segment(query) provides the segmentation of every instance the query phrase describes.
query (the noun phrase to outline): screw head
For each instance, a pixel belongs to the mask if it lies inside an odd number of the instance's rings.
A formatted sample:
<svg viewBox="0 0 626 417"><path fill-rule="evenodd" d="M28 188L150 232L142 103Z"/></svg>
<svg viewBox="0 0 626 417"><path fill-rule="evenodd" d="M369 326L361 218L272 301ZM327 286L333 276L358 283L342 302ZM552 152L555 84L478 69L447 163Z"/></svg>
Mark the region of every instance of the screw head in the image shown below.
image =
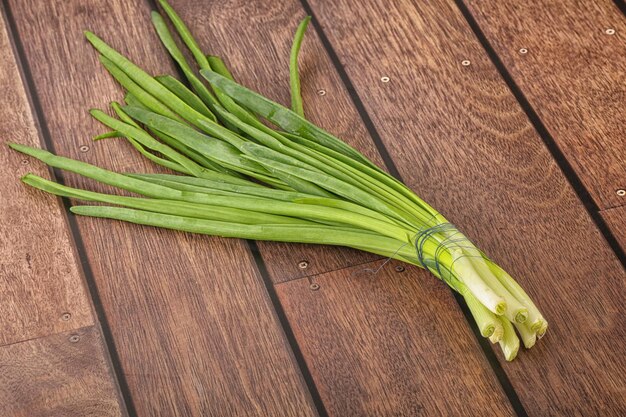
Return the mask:
<svg viewBox="0 0 626 417"><path fill-rule="evenodd" d="M384 76L380 78L381 82L386 83L390 82L390 78L388 76Z"/></svg>
<svg viewBox="0 0 626 417"><path fill-rule="evenodd" d="M66 312L67 313L63 313L61 317L61 320L65 321L69 321L71 318L71 314Z"/></svg>
<svg viewBox="0 0 626 417"><path fill-rule="evenodd" d="M323 89L321 89L317 91L317 93L319 96L323 96L326 95L326 91Z"/></svg>
<svg viewBox="0 0 626 417"><path fill-rule="evenodd" d="M314 284L311 284L309 288L311 289L309 290L316 291L320 289L320 285L316 283L312 283Z"/></svg>
<svg viewBox="0 0 626 417"><path fill-rule="evenodd" d="M399 272L403 272L405 271L405 267L401 265L399 265L395 267L395 271Z"/></svg>
<svg viewBox="0 0 626 417"><path fill-rule="evenodd" d="M307 268L309 264L308 261L301 261L300 263L299 261L298 267L301 269L305 269Z"/></svg>
<svg viewBox="0 0 626 417"><path fill-rule="evenodd" d="M618 189L616 192L617 195L621 197L624 196L626 196L626 190L622 189Z"/></svg>
<svg viewBox="0 0 626 417"><path fill-rule="evenodd" d="M72 335L69 337L69 341L72 343L76 343L80 340L80 336L75 334L76 335Z"/></svg>
<svg viewBox="0 0 626 417"><path fill-rule="evenodd" d="M461 65L466 66L468 66L472 63L468 60L463 60L461 63Z"/></svg>
<svg viewBox="0 0 626 417"><path fill-rule="evenodd" d="M80 146L79 150L82 152L86 152L89 151L89 146L85 145L81 146Z"/></svg>
<svg viewBox="0 0 626 417"><path fill-rule="evenodd" d="M605 34L610 35L614 35L615 33L615 29L611 28L607 28L605 31Z"/></svg>
<svg viewBox="0 0 626 417"><path fill-rule="evenodd" d="M529 51L525 48L520 48L519 51L520 54L527 54L528 52Z"/></svg>

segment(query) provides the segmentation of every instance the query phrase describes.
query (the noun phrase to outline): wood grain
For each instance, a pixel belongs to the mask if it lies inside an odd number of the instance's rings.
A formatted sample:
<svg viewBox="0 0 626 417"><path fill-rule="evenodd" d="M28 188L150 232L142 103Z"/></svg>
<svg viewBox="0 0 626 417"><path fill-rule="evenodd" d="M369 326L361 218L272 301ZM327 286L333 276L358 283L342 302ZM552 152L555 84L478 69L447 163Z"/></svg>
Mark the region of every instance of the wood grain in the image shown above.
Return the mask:
<svg viewBox="0 0 626 417"><path fill-rule="evenodd" d="M299 280L277 285L277 291L292 324L328 412L333 416L352 416L483 415L514 415L489 367L477 353L472 332L464 325L465 319L444 283L433 278L417 267L409 266L402 273L394 269L400 263L390 262L377 273L367 273L364 269L377 270L381 261L313 277L311 281L320 286L318 290L311 290L308 280Z"/></svg>
<svg viewBox="0 0 626 417"><path fill-rule="evenodd" d="M127 415L119 407L118 397L104 352L99 330L94 325L72 331L0 347L0 414L4 416L19 417L72 417L87 416L110 417Z"/></svg>
<svg viewBox="0 0 626 417"><path fill-rule="evenodd" d="M53 197L28 189L18 180L21 175L32 172L44 177L49 177L48 171L39 165L31 166L31 161L20 154L9 150L5 144L11 141L38 146L39 138L9 38L5 21L0 17L0 83L0 110L2 122L0 126L0 200L2 208L0 212L0 292L2 299L0 306L0 346L93 324L94 320L89 302L72 248L70 237L59 201ZM62 320L64 313L71 313L71 320Z"/></svg>
<svg viewBox="0 0 626 417"><path fill-rule="evenodd" d="M600 213L611 229L622 249L626 251L626 207L619 207L615 208L602 211Z"/></svg>
<svg viewBox="0 0 626 417"><path fill-rule="evenodd" d="M617 195L616 190L625 187L626 171L626 115L622 109L626 104L626 30L626 19L611 0L605 0L592 2L578 1L547 2L536 0L524 2L475 1L468 2L469 8L514 79L598 205L602 209L626 204L626 197ZM527 48L527 54L519 54L519 48ZM610 28L615 32L612 36L605 32Z"/></svg>
<svg viewBox="0 0 626 417"><path fill-rule="evenodd" d="M193 32L204 51L224 57L238 81L288 106L290 102L289 87L289 56L293 34L300 20L306 15L297 1L257 1L233 0L222 2L205 2L189 0L175 0L170 2ZM309 119L329 129L360 150L377 163L382 163L346 91L313 29L309 27L300 55L303 100L306 114ZM286 244L271 242L259 242L259 248L273 282L280 282L330 271L378 259L379 256L345 248L311 245ZM297 265L306 260L308 266L304 270ZM318 94L319 90L324 90L324 95Z"/></svg>
<svg viewBox="0 0 626 417"><path fill-rule="evenodd" d="M532 350L521 353L515 362L502 364L529 415L623 415L626 411L626 359L619 349L626 341L626 329L622 323L626 293L626 274L570 187L455 5L441 1L425 3L369 1L356 9L350 1L325 2L314 0L313 8L406 182L426 200L434 204L482 248L514 276L530 293L551 323L549 334ZM380 83L381 75L390 77L390 83ZM461 64L462 60L470 60L468 67Z"/></svg>
<svg viewBox="0 0 626 417"><path fill-rule="evenodd" d="M277 320L261 279L254 266L245 242L196 236L121 223L79 217L78 223L121 363L138 415L247 415L312 416L315 411ZM92 144L88 138L104 130L88 117L87 108L104 108L110 100L123 98L121 92L97 62L96 55L83 38L82 31L89 28L154 74L174 71L151 28L148 6L145 2L103 1L10 2L27 55L48 127L58 153L121 171L147 171L150 167L123 142L109 141ZM85 180L67 175L67 182L72 185L94 187ZM81 145L90 146L87 153L80 152Z"/></svg>

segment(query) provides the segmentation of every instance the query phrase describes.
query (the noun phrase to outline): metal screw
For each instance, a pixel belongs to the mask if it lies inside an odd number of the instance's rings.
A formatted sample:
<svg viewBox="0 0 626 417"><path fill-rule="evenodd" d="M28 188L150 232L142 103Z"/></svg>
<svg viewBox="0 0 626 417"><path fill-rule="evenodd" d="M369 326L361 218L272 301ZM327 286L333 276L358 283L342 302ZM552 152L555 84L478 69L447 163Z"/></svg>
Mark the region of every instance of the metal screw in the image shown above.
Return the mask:
<svg viewBox="0 0 626 417"><path fill-rule="evenodd" d="M614 35L615 33L615 29L609 28L605 30L605 33L608 35Z"/></svg>
<svg viewBox="0 0 626 417"><path fill-rule="evenodd" d="M320 289L320 285L316 283L314 283L310 285L310 290L315 291L319 290Z"/></svg>
<svg viewBox="0 0 626 417"><path fill-rule="evenodd" d="M322 89L318 90L317 93L318 95L322 96L326 95L326 91Z"/></svg>
<svg viewBox="0 0 626 417"><path fill-rule="evenodd" d="M624 196L626 196L626 190L622 189L620 189L616 191L617 195L621 197Z"/></svg>
<svg viewBox="0 0 626 417"><path fill-rule="evenodd" d="M85 145L84 145L79 148L81 152L85 152L89 151L89 146Z"/></svg>
<svg viewBox="0 0 626 417"><path fill-rule="evenodd" d="M405 271L405 267L403 266L399 265L395 267L395 271L399 272L403 272Z"/></svg>
<svg viewBox="0 0 626 417"><path fill-rule="evenodd" d="M299 261L298 267L301 269L306 269L308 267L309 263L306 261L301 261L300 263Z"/></svg>
<svg viewBox="0 0 626 417"><path fill-rule="evenodd" d="M382 76L384 77L381 77L381 81L384 83L388 83L390 80L390 78L386 76Z"/></svg>
<svg viewBox="0 0 626 417"><path fill-rule="evenodd" d="M71 317L71 314L69 313L63 313L61 317L61 320L65 321L69 321Z"/></svg>
<svg viewBox="0 0 626 417"><path fill-rule="evenodd" d="M80 339L79 335L73 335L69 337L69 341L72 343L77 343Z"/></svg>
<svg viewBox="0 0 626 417"><path fill-rule="evenodd" d="M464 60L460 63L464 66L469 66L471 62L468 60Z"/></svg>
<svg viewBox="0 0 626 417"><path fill-rule="evenodd" d="M521 48L520 50L519 48L519 53L521 54L525 54L529 51L525 48Z"/></svg>

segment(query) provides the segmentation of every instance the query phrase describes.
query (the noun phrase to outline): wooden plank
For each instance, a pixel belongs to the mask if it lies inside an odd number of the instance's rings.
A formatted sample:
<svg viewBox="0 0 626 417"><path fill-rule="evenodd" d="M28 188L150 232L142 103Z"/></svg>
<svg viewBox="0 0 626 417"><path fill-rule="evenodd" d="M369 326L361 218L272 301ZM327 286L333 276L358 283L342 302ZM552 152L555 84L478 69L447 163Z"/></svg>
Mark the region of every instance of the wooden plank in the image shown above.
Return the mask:
<svg viewBox="0 0 626 417"><path fill-rule="evenodd" d="M314 0L312 6L390 153L407 183L425 199L435 205L520 282L534 298L552 325L548 335L532 350L525 352L514 362L503 366L528 413L532 415L623 415L626 410L626 359L619 349L626 341L626 330L620 317L626 292L625 273L501 78L455 5L440 1L427 3L368 1L356 9L350 1L323 2ZM380 83L381 76L390 76L390 83Z"/></svg>
<svg viewBox="0 0 626 417"><path fill-rule="evenodd" d="M175 1L173 4L207 51L227 57L237 77L245 84L258 89L270 97L277 97L284 103L288 102L288 84L287 61L292 33L304 13L299 3L295 1L248 2L244 4L236 1L210 4L201 8L193 2ZM295 328L310 326L310 331L299 335L298 342L304 352L309 352L306 358L319 390L325 394L324 401L335 415L358 415L358 412L344 413L353 403L386 401L377 397L368 398L367 391L392 375L399 378L403 384L414 377L414 362L404 362L403 346L387 345L391 355L402 361L393 365L382 357L372 357L362 365L372 368L371 378L362 378L358 368L344 367L342 376L332 372L332 366L339 366L340 361L355 355L367 356L370 352L364 349L353 333L343 334L338 327L327 330L312 327L312 322L317 317L330 322L334 316L352 314L352 319L360 328L367 327L369 322L361 315L365 306L345 312L331 302L317 306L295 299L302 296L302 289L307 287L307 280L301 280L286 288L297 288L299 292L283 292L281 300L286 309L288 319ZM375 157L375 148L347 93L313 29L303 45L302 57L303 69L302 73L305 108L311 118L339 133L370 156ZM434 315L428 317L428 326L449 328L452 334L467 336L461 345L465 348L463 357L455 355L456 347L448 346L450 339L442 340L438 360L448 363L457 362L456 369L461 373L473 377L475 404L484 404L492 400L504 414L510 412L508 401L495 381L495 377L462 317L458 320L442 319ZM286 275L281 270L297 263L302 255L293 253L290 245L275 246L263 245L261 254L275 283L295 276L290 269ZM340 269L334 273L324 274L325 286L334 295L333 300L339 304L352 305L351 299L342 300L341 295L348 284L344 282L347 272ZM442 393L441 397L463 398L469 391L442 378L431 380L432 387ZM411 308L402 308L407 299L393 294L386 302L397 303L409 327L419 328L425 325L421 315L412 316ZM428 401L413 391L413 385L401 385L396 389L394 399L408 408L411 402ZM320 264L316 271L332 271L349 263L335 261L328 255L337 248L329 248L313 259ZM355 391L332 380L336 377L347 379L364 379L354 384L364 384L362 391ZM438 294L438 303L454 306L453 295L445 289ZM408 298L420 302L427 302L417 286L409 286ZM420 340L410 347L416 355L424 354L430 346ZM314 347L322 345L327 352L319 362L311 358ZM434 280L428 274L412 274L413 279ZM321 86L328 92L321 97L315 92ZM450 399L450 407L459 409L459 403ZM305 313L307 308L314 308L318 313ZM394 414L386 402L386 414ZM453 310L453 317L459 318L458 310ZM375 408L363 407L366 411L375 412ZM469 406L478 415L478 407ZM383 393L370 390L371 395ZM486 398L481 395L486 392L490 393ZM398 366L397 372L389 368ZM267 23L270 15L273 24Z"/></svg>
<svg viewBox="0 0 626 417"><path fill-rule="evenodd" d="M626 251L626 206L622 206L602 211L600 213L612 231L622 249Z"/></svg>
<svg viewBox="0 0 626 417"><path fill-rule="evenodd" d="M99 330L93 326L0 347L0 414L4 416L19 417L37 417L62 416L66 417L91 416L113 417L127 415L120 409L118 395L110 373Z"/></svg>
<svg viewBox="0 0 626 417"><path fill-rule="evenodd" d="M0 310L0 415L13 416L77 416L81 415L120 416L127 415L101 334L100 328L96 326L90 298L85 287L62 206L58 199L22 186L18 177L31 172L50 179L50 171L14 152L5 152L0 157L0 192L3 208L0 212L0 290L2 297ZM37 146L40 140L15 54L9 36L8 20L2 8L0 22L0 53L3 58L0 62L0 108L3 114L0 135L3 148L8 141Z"/></svg>
<svg viewBox="0 0 626 417"><path fill-rule="evenodd" d="M313 283L319 285L319 290L311 290L308 280L299 280L276 285L277 292L292 323L294 331L330 416L486 415L513 415L508 401L502 399L501 388L492 376L493 372L475 352L474 339L468 326L458 326L465 320L443 282L433 279L416 267L408 266L405 271L394 270L400 263L390 262L376 274L364 272L365 267L374 270L380 266L380 261L313 277Z"/></svg>
<svg viewBox="0 0 626 417"><path fill-rule="evenodd" d="M304 17L300 4L296 1L246 2L228 1L205 4L190 0L176 0L170 2L197 36L200 44L206 51L223 57L239 81L286 105L290 104L289 85L289 56L292 37L299 22L293 15ZM301 87L307 117L338 134L378 163L383 164L347 94L313 29L309 30L302 46L301 57L301 76L305 81ZM259 248L274 283L318 274L378 259L378 256L344 248L310 245L287 244L271 242L259 242ZM298 267L302 261L307 261L307 269ZM278 24L268 24L267 19L278 22ZM324 90L324 95L318 94L319 90ZM259 24L250 25L250 20Z"/></svg>
<svg viewBox="0 0 626 417"><path fill-rule="evenodd" d="M275 315L265 288L254 266L245 242L196 236L114 222L78 218L78 223L121 363L138 415L238 415L244 410L251 415L287 415L310 416L315 414L307 391ZM48 2L10 1L54 145L58 153L122 171L149 170L147 163L122 142L91 144L89 137L104 130L90 119L86 111L90 107L105 107L111 99L121 99L121 92L97 62L96 54L83 38L82 31L90 28L153 73L172 72L172 68L151 27L147 4L122 1L59 1ZM69 185L93 187L88 182L74 176L67 176ZM82 144L91 147L85 154L80 151Z"/></svg>
<svg viewBox="0 0 626 417"><path fill-rule="evenodd" d="M468 1L468 7L519 87L537 113L597 204L602 209L626 204L626 197L618 195L616 191L625 186L626 170L626 115L622 109L626 101L626 59L626 19L611 0L592 2L546 2L538 0L523 2L492 1ZM522 55L519 51L524 47L528 52Z"/></svg>
<svg viewBox="0 0 626 417"><path fill-rule="evenodd" d="M11 141L32 145L39 145L39 138L9 38L5 20L0 18L0 84L0 108L2 122L0 126L0 144L3 150L0 154L0 192L2 209L0 213L0 292L2 299L0 306L0 346L94 324L94 320L89 302L72 248L70 237L59 200L28 189L19 182L19 176L32 172L45 177L49 177L48 171L39 165L31 166L30 161L17 153L7 150L5 143ZM69 319L63 319L65 313L70 313Z"/></svg>

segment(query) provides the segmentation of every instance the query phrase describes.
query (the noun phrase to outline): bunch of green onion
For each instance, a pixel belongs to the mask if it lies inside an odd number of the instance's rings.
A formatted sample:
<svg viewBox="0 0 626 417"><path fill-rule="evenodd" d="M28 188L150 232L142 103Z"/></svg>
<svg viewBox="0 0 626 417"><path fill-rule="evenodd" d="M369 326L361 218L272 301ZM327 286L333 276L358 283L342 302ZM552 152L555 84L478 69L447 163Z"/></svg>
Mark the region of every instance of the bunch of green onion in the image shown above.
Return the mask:
<svg viewBox="0 0 626 417"><path fill-rule="evenodd" d="M139 195L135 197L100 193L64 186L32 174L22 177L26 184L56 195L112 205L83 205L70 208L74 214L115 219L146 225L225 237L347 246L392 258L428 269L463 297L483 336L500 345L507 360L515 358L520 344L516 330L527 349L546 333L547 322L526 293L511 276L489 259L439 213L403 184L382 170L349 145L304 118L297 64L299 50L309 19L305 19L297 29L290 58L291 110L236 83L221 58L203 54L187 27L167 2L161 0L162 8L195 60L193 67L177 45L163 17L158 12L152 12L152 22L163 44L185 75L186 84L169 75L152 77L90 32L86 32L87 39L99 53L100 62L126 91L125 104L111 103L116 118L94 109L90 115L112 130L95 138L124 137L141 155L178 174L139 174L117 173L20 144L9 144L13 148L48 164Z"/></svg>

